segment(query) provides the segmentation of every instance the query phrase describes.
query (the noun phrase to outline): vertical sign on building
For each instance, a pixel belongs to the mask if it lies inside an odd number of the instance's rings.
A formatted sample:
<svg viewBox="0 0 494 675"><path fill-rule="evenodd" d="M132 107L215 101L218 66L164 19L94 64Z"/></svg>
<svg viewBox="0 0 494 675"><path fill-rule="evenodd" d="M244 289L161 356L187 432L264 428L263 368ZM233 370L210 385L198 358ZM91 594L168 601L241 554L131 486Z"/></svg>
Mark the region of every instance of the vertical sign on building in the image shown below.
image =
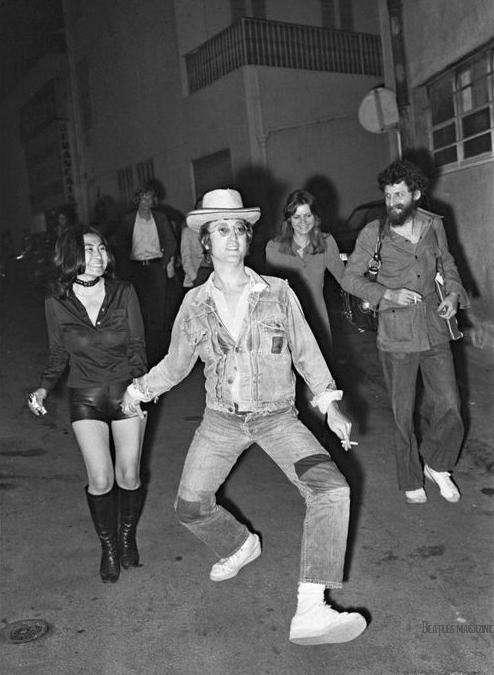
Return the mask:
<svg viewBox="0 0 494 675"><path fill-rule="evenodd" d="M65 202L72 205L75 201L74 190L74 185L73 166L70 139L68 129L68 125L66 121L58 121L58 128L63 182Z"/></svg>

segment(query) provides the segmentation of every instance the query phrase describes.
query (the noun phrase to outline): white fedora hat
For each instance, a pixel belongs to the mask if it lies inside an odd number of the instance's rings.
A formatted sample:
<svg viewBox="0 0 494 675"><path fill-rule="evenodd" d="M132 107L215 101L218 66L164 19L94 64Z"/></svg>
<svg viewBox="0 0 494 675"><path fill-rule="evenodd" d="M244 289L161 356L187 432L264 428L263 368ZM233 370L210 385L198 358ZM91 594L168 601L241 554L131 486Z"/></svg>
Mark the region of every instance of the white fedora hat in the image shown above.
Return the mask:
<svg viewBox="0 0 494 675"><path fill-rule="evenodd" d="M217 189L205 193L202 199L202 207L187 213L186 218L187 226L193 230L199 232L202 225L211 221L223 219L239 219L244 220L252 224L256 223L260 217L260 207L244 208L241 195L237 190L231 189Z"/></svg>

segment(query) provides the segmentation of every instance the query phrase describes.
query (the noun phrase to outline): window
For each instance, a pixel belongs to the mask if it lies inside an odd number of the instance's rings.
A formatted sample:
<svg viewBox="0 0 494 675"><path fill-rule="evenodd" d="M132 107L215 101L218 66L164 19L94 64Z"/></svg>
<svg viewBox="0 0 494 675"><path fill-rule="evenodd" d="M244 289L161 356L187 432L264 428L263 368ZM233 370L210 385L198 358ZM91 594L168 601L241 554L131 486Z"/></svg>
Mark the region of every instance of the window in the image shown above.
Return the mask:
<svg viewBox="0 0 494 675"><path fill-rule="evenodd" d="M132 167L128 167L118 171L117 176L118 186L121 203L127 206L131 203L134 196L134 191L133 172Z"/></svg>
<svg viewBox="0 0 494 675"><path fill-rule="evenodd" d="M351 0L321 0L320 4L321 8L322 26L326 28L342 29L350 31L354 31L353 9Z"/></svg>
<svg viewBox="0 0 494 675"><path fill-rule="evenodd" d="M136 165L136 169L137 181L139 185L143 185L149 181L154 178L154 165L152 159L148 159L148 160L141 162Z"/></svg>
<svg viewBox="0 0 494 675"><path fill-rule="evenodd" d="M227 149L197 159L192 162L194 181L195 195L196 199L200 197L206 192L214 189L231 186L233 182L233 178L230 151Z"/></svg>
<svg viewBox="0 0 494 675"><path fill-rule="evenodd" d="M352 31L354 29L353 14L352 2L348 0L339 0L340 29L348 30Z"/></svg>
<svg viewBox="0 0 494 675"><path fill-rule="evenodd" d="M431 126L431 148L434 155L436 165L440 166L460 163L480 157L492 155L494 126L493 74L494 50L492 45L432 82L427 88Z"/></svg>
<svg viewBox="0 0 494 675"><path fill-rule="evenodd" d="M261 19L266 19L266 0L230 0L231 9L232 23L239 21L242 17L251 17Z"/></svg>
<svg viewBox="0 0 494 675"><path fill-rule="evenodd" d="M334 0L321 0L321 8L322 22L322 26L326 28L336 28L336 16Z"/></svg>

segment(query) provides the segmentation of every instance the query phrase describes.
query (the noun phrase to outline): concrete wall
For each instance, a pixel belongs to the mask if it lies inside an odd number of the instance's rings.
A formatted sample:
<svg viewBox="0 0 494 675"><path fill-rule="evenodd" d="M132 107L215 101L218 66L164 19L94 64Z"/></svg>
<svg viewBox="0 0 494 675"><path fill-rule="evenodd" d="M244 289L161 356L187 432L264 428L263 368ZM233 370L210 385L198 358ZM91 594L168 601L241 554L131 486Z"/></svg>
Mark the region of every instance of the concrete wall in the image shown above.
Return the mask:
<svg viewBox="0 0 494 675"><path fill-rule="evenodd" d="M257 101L243 71L233 72L202 90L188 96L182 55L230 24L229 2L214 0L205 4L195 0L163 3L158 0L126 0L115 13L113 3L107 0L96 5L86 4L79 19L68 13L75 62L87 57L89 65L93 125L83 136L85 166L91 202L98 195L117 195L116 170L153 157L156 175L165 185L169 202L186 211L194 201L191 173L191 160L221 150L230 148L235 173L243 171L247 165L261 163L264 170L281 174L288 187L305 180L316 171L344 178L344 189L347 194L352 172L358 166L359 189L354 190L354 200L367 197L376 169L370 158L381 164L383 140L360 129L357 120L358 103L367 90L378 83L377 79L267 68L259 69L259 97ZM320 24L320 0L299 3L267 2L267 16L272 19ZM377 14L365 14L362 3L357 1L359 30L377 26ZM346 159L345 134L351 147L363 142L363 161L351 156L351 167ZM254 119L260 115L267 119L260 124L268 129L265 149ZM297 149L301 128L309 151ZM286 171L287 158L299 155L302 159ZM331 126L331 120L335 115L346 119Z"/></svg>
<svg viewBox="0 0 494 675"><path fill-rule="evenodd" d="M91 189L103 195L110 191L116 197L116 171L153 157L156 174L161 178L171 196L176 199L181 192L176 169L176 157L180 155L183 139L181 117L181 94L179 66L175 36L175 22L172 2L129 0L119 4L117 12L114 3L109 0L85 4L82 16L68 25L74 47L74 61L88 58L93 125L83 136L87 178L91 181Z"/></svg>
<svg viewBox="0 0 494 675"><path fill-rule="evenodd" d="M386 139L382 136L366 132L358 123L358 106L365 93L378 83L375 78L262 67L251 67L233 72L187 98L183 105L183 123L188 130L183 150L190 160L230 148L236 185L245 191L247 201L257 200L263 207L263 227L273 231L277 227L282 203L290 191L298 187L316 185L319 197L324 199L329 220L323 225L328 229L347 216L357 204L382 197L376 185L376 175L388 161Z"/></svg>
<svg viewBox="0 0 494 675"><path fill-rule="evenodd" d="M433 75L440 72L490 39L494 36L494 3L490 0L427 0L402 0L407 55L409 83L411 87L417 86Z"/></svg>
<svg viewBox="0 0 494 675"><path fill-rule="evenodd" d="M386 142L383 136L365 132L358 120L358 107L364 95L378 83L375 78L328 73L320 73L282 70L274 72L271 68L261 68L259 74L266 150L269 166L276 167L277 178L285 187L285 193L297 187L301 187L317 177L319 185L326 181L328 194L333 202L330 212L333 223L325 223L326 227L348 216L352 209L360 203L380 198L381 194L376 185L375 177L388 161Z"/></svg>
<svg viewBox="0 0 494 675"><path fill-rule="evenodd" d="M357 116L359 102L369 89L381 83L381 79L328 73L259 67L244 68L244 86L238 73L231 73L210 86L187 97L183 105L187 121L188 143L194 156L200 156L199 149L207 154L227 147L231 148L234 170L243 175L249 162L260 176L264 171L264 183L270 199L269 213L278 213L281 202L287 192L317 176L320 184L325 180L333 201L331 213L335 218L344 218L357 203L380 197L375 186L375 173L389 160L385 137L368 133L361 128ZM204 4L191 0L176 0L177 36L179 50L182 56L230 24L231 17L229 0L211 0L204 12ZM287 3L283 0L266 0L266 19L321 26L321 4L319 0ZM379 33L379 19L376 2L354 0L355 31Z"/></svg>
<svg viewBox="0 0 494 675"><path fill-rule="evenodd" d="M494 37L494 3L490 0L404 0L403 13L405 44L410 88L413 92L416 145L419 149L428 147L425 90L421 87L428 79L448 68ZM493 273L494 247L493 215L494 211L494 157L474 161L459 168L443 167L434 190L434 197L448 217L446 221L457 261L465 283L471 291L472 305L471 315L473 323L494 321L494 277Z"/></svg>
<svg viewBox="0 0 494 675"><path fill-rule="evenodd" d="M230 0L178 0L174 0L177 23L178 44L180 53L185 54L226 28L231 24L231 9ZM297 1L277 0L266 0L266 20L277 21L305 25L322 26L321 0L301 0ZM354 22L354 28L355 32L379 33L378 0L346 0L352 3Z"/></svg>
<svg viewBox="0 0 494 675"><path fill-rule="evenodd" d="M117 171L152 158L156 176L165 186L169 203L184 211L190 209L195 200L191 161L220 150L230 149L235 179L245 190L247 199L257 200L261 190L276 218L285 193L317 176L326 187L332 203L331 214L334 219L346 216L354 205L379 195L375 187L375 173L387 161L384 137L364 132L357 120L358 103L370 88L381 82L376 78L271 68L241 68L189 96L184 85L184 54L230 23L229 3L224 0L179 0L127 0L116 5L110 0L88 3L64 0L66 23L73 74L80 60L87 59L89 78L88 100L92 121L90 127L84 131L75 119L81 156L78 167L89 207L93 207L99 196L119 201ZM3 106L8 123L4 132L12 171L5 175L9 205L1 210L20 224L30 217L23 157L18 142L11 141L18 127L17 111L23 101L21 96ZM267 1L267 17L273 19L320 25L320 2L315 0L286 3L279 0ZM354 1L356 30L374 30L379 17L368 9L369 3ZM44 81L36 69L25 83L26 96L34 91L32 77ZM90 208L79 216L87 221L92 214Z"/></svg>

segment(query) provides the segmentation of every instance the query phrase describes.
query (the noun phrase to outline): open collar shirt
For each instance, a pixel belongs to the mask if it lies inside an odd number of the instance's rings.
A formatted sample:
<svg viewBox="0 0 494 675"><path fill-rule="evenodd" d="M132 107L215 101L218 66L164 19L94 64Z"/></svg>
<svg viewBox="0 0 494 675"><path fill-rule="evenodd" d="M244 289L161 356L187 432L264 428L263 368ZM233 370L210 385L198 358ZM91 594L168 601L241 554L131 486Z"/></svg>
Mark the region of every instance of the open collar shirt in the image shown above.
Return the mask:
<svg viewBox="0 0 494 675"><path fill-rule="evenodd" d="M306 381L316 398L316 403L323 398L338 399L341 395L305 319L297 298L286 282L278 278L258 275L249 268L245 268L249 278L248 291L240 309L233 318L224 313L216 304L212 277L202 286L187 292L174 324L170 348L166 357L143 377L139 383L151 398L169 390L187 376L198 358L205 363L206 391L206 406L216 410L233 413L241 411L267 413L293 406L295 399L295 367Z"/></svg>
<svg viewBox="0 0 494 675"><path fill-rule="evenodd" d="M374 252L379 232L379 221L374 221L365 226L359 235L354 251L348 261L341 285L348 292L378 307L379 315L377 346L383 351L406 352L425 351L450 339L446 322L437 312L439 301L434 281L439 259L442 263L446 294L453 291L458 295L460 307L466 307L470 303L463 287L453 258L448 248L446 236L441 217L418 208L415 219L421 222L421 234L417 243L413 243L385 225L380 254L382 262L376 282L370 281L365 275ZM415 305L401 306L383 298L387 288L392 289L406 288L421 293L423 300Z"/></svg>

